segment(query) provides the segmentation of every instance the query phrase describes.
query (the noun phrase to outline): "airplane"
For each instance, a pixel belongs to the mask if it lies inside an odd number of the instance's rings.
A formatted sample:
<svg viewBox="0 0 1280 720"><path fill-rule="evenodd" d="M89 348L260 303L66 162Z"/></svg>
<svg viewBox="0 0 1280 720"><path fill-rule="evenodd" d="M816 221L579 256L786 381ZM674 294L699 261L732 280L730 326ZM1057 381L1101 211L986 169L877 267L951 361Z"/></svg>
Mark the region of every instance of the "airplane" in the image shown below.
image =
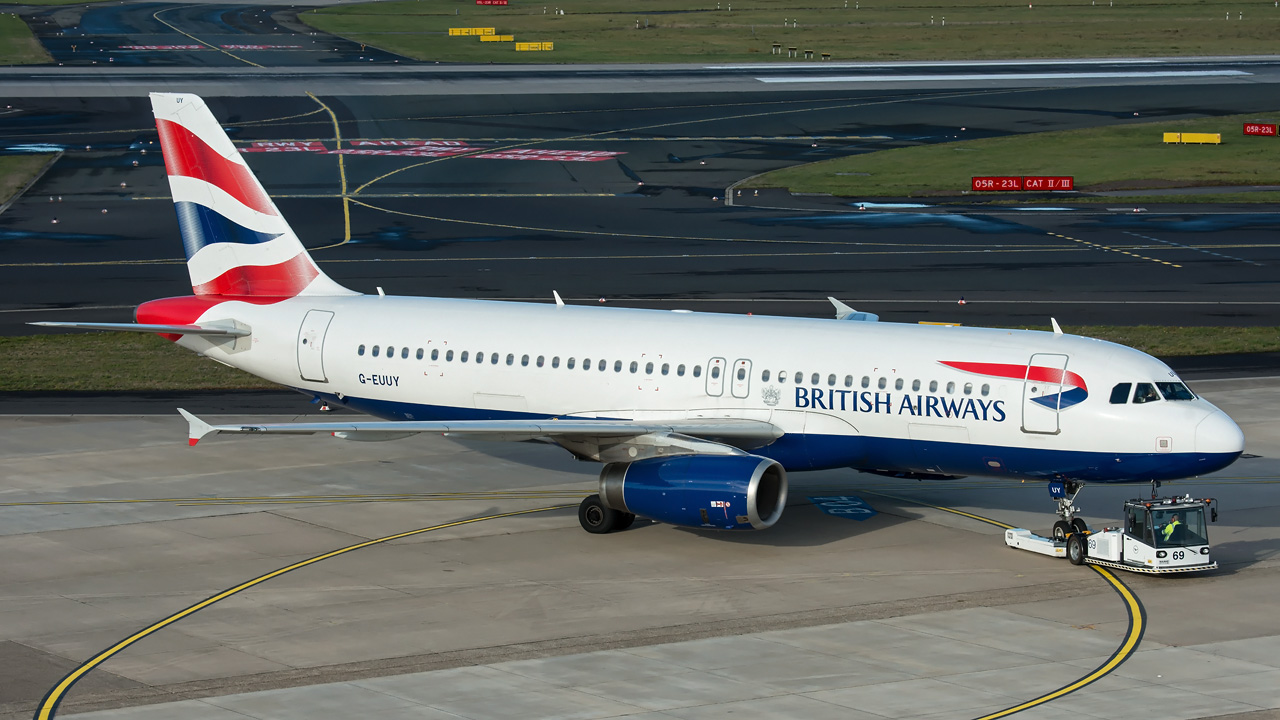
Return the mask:
<svg viewBox="0 0 1280 720"><path fill-rule="evenodd" d="M591 534L625 529L638 517L685 527L733 530L764 529L776 524L786 507L790 472L843 467L902 478L943 479L972 475L1048 483L1058 506L1055 539L1085 528L1071 501L1086 483L1152 483L1207 474L1229 466L1244 451L1243 433L1228 415L1190 390L1162 361L1126 346L1063 333L1055 320L1052 332L883 322L833 299L836 320L567 305L553 291L554 303L526 303L361 294L335 283L313 260L200 97L190 94L150 94L186 257L193 294L142 303L133 323L32 323L55 327L157 333L194 352L297 391L329 406L348 408L381 420L210 425L184 410L191 446L211 434L329 434L346 440L389 440L421 433L502 441L532 441L557 445L580 459L603 463L598 490L579 506L579 523Z"/></svg>

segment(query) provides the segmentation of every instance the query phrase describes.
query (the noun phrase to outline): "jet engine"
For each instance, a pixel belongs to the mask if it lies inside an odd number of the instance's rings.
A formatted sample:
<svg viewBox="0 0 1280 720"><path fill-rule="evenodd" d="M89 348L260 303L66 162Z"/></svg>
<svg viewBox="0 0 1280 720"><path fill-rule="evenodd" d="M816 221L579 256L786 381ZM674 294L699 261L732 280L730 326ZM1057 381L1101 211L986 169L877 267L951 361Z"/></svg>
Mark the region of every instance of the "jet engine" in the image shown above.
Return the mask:
<svg viewBox="0 0 1280 720"><path fill-rule="evenodd" d="M600 477L600 500L607 508L679 526L739 530L764 529L773 525L780 517L785 507L788 489L787 473L777 461L753 455L690 455L648 459L627 463L611 463L605 466Z"/></svg>

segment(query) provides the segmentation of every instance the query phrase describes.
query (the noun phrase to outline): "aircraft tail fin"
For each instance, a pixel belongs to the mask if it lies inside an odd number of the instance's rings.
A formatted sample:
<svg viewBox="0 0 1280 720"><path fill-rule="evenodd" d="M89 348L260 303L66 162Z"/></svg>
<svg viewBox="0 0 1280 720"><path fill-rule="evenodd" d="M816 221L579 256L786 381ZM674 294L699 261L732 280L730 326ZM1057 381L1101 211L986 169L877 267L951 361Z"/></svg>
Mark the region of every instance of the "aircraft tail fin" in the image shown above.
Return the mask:
<svg viewBox="0 0 1280 720"><path fill-rule="evenodd" d="M334 282L319 269L200 97L192 94L174 93L150 93L152 105L186 255L194 295L291 297L301 295L358 295Z"/></svg>

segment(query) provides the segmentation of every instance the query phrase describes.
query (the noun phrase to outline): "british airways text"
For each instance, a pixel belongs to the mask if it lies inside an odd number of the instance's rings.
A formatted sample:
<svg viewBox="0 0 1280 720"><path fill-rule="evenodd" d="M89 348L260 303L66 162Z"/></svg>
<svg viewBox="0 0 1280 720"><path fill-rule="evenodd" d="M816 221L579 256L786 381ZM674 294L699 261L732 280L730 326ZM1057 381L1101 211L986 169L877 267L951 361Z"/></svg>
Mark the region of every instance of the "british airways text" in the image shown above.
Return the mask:
<svg viewBox="0 0 1280 720"><path fill-rule="evenodd" d="M1007 418L1003 400L985 400L974 398L955 398L916 394L902 394L900 400L895 401L892 393L881 392L795 387L795 407L868 413L910 415L919 417L968 418L983 421L1003 422Z"/></svg>

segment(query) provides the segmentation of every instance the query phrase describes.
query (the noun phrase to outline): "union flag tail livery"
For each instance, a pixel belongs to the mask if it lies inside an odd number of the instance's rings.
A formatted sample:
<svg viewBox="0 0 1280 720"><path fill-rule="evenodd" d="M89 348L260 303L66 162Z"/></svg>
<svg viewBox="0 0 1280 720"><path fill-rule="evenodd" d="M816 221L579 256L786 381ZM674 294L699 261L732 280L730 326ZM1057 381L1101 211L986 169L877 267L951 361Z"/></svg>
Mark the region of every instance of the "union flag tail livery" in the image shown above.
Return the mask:
<svg viewBox="0 0 1280 720"><path fill-rule="evenodd" d="M1135 349L1055 331L1047 332L882 322L834 300L836 319L753 316L568 305L548 288L555 303L503 302L358 294L343 288L322 274L200 98L192 94L151 94L194 294L142 303L133 323L38 323L72 328L160 333L193 352L293 389L314 400L378 418L344 417L342 422L208 424L185 412L191 445L210 434L323 434L351 440L388 440L422 433L556 444L581 459L603 463L598 493L579 507L580 524L593 534L626 528L637 515L677 525L734 530L769 528L788 504L788 472L842 467L920 480L975 475L1048 483L1061 518L1055 528L1077 527L1072 500L1083 483L1156 482L1205 474L1226 467L1244 451L1244 435L1226 414L1189 390L1166 364Z"/></svg>
<svg viewBox="0 0 1280 720"><path fill-rule="evenodd" d="M354 295L323 275L200 97L190 94L152 93L150 97L185 251L193 291L196 296L261 297Z"/></svg>

